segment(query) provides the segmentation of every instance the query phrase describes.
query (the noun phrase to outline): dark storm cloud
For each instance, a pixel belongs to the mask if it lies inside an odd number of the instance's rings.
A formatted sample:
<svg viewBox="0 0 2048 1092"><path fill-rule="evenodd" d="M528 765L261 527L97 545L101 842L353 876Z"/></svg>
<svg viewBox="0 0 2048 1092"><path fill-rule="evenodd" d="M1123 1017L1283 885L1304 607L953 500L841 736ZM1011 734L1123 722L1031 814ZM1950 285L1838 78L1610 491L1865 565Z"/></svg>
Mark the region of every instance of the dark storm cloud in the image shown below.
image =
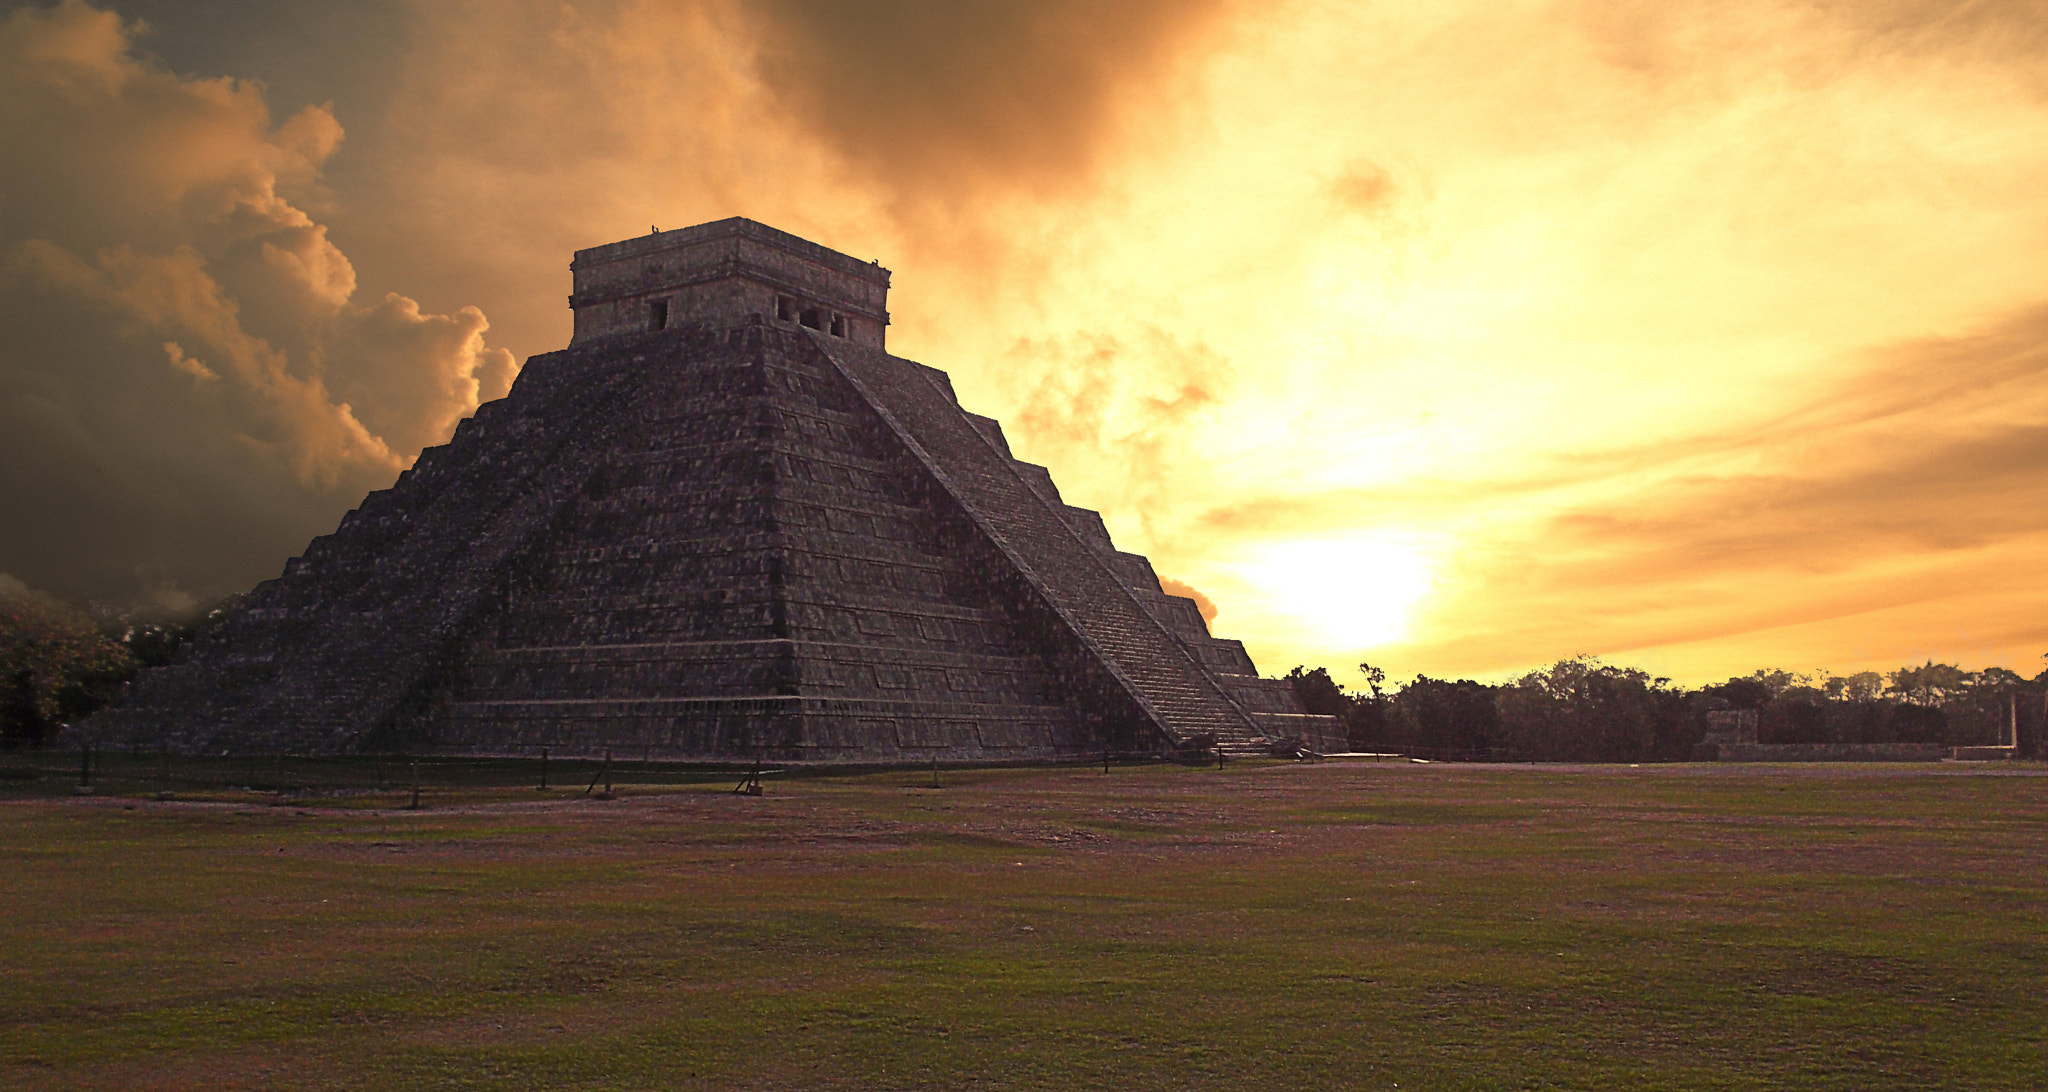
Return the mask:
<svg viewBox="0 0 2048 1092"><path fill-rule="evenodd" d="M115 15L70 1L48 9L18 8L0 26L0 322L8 330L0 355L0 573L62 596L178 605L252 584L376 485L381 485L485 396L501 393L513 370L509 356L482 343L486 321L475 308L430 315L402 295L359 304L353 266L300 204L318 202L320 167L342 140L340 124L322 107L307 107L278 124L259 85L175 74L132 53L132 28Z"/></svg>
<svg viewBox="0 0 2048 1092"><path fill-rule="evenodd" d="M760 71L780 97L848 159L886 179L912 205L956 187L1010 187L1057 192L1089 181L1097 158L1118 131L1120 97L1158 77L1234 3L1216 0L923 0L883 4L849 4L826 0L757 0L747 5L760 34Z"/></svg>
<svg viewBox="0 0 2048 1092"><path fill-rule="evenodd" d="M162 61L171 71L187 74L229 73L261 82L274 102L370 103L385 95L411 41L411 5L405 0L294 0L288 4L264 0L119 0L103 5L140 24L133 46L139 54Z"/></svg>
<svg viewBox="0 0 2048 1092"><path fill-rule="evenodd" d="M0 317L12 334L0 353L0 501L12 515L0 537L0 572L73 599L213 596L258 580L511 379L512 357L483 343L486 321L467 293L516 304L511 330L530 352L550 348L563 313L548 277L569 252L656 218L669 224L745 212L799 229L856 219L819 178L850 170L894 191L900 208L949 208L990 187L1063 192L1082 180L1114 136L1124 93L1163 70L1221 6L1218 2L905 4L873 6L715 0L683 4L129 3L112 12L73 1L14 8L0 37ZM800 182L787 167L821 160L821 147L838 163ZM376 289L359 293L359 261Z"/></svg>

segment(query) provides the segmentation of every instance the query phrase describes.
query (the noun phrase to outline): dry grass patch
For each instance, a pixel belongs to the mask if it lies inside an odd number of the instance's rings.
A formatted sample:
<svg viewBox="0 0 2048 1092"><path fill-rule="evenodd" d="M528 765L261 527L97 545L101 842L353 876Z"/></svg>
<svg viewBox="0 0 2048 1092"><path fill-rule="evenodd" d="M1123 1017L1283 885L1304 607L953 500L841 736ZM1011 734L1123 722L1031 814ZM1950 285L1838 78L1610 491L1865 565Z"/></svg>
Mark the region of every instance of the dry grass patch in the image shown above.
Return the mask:
<svg viewBox="0 0 2048 1092"><path fill-rule="evenodd" d="M2041 1030L2048 1025L2048 777L1958 776L1955 768L1493 768L1338 765L945 772L943 790L909 771L785 781L750 800L720 782L633 790L617 801L470 786L418 812L368 806L159 803L143 797L3 800L0 1082L11 1088L1136 1088L2036 1088L2048 1085Z"/></svg>

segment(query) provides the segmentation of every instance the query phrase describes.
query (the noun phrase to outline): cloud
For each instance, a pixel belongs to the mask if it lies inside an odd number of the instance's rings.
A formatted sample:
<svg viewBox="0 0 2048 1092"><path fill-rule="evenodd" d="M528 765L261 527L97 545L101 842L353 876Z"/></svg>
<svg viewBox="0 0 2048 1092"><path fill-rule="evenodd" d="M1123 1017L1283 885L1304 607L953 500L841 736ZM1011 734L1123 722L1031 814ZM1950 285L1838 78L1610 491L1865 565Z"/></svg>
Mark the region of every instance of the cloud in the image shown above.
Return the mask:
<svg viewBox="0 0 2048 1092"><path fill-rule="evenodd" d="M1101 507L1113 528L1149 525L1179 505L1187 467L1200 462L1192 449L1201 422L1218 411L1236 385L1235 368L1208 346L1153 327L1115 335L1103 333L1018 338L1004 354L999 372L1007 380L1003 398L1015 407L1003 417L1020 457L1098 472L1062 478L1062 489Z"/></svg>
<svg viewBox="0 0 2048 1092"><path fill-rule="evenodd" d="M1383 210L1395 197L1396 188L1392 174L1384 167L1369 161L1360 161L1349 165L1328 183L1327 191L1331 199L1340 207L1349 211L1371 215Z"/></svg>
<svg viewBox="0 0 2048 1092"><path fill-rule="evenodd" d="M2035 62L2048 53L2048 12L2029 0L1978 0L1964 5L1932 0L1830 0L1814 7L1855 30L1872 48L1910 54L1944 55L2009 64L2038 81L2042 76ZM2048 81L2036 85L2048 91Z"/></svg>
<svg viewBox="0 0 2048 1092"><path fill-rule="evenodd" d="M209 596L254 582L373 487L385 484L424 446L441 441L481 398L502 394L514 369L510 355L483 342L487 321L474 306L436 316L396 293L366 307L353 301L358 278L349 260L297 201L325 202L319 171L341 142L342 129L325 107L308 107L275 125L259 85L177 75L132 54L132 30L115 15L72 0L48 9L18 8L0 26L0 316L11 336L0 347L0 419L8 420L0 498L10 515L0 536L0 562L24 579L71 597L185 602L184 585ZM221 538L251 538L220 551Z"/></svg>
<svg viewBox="0 0 2048 1092"><path fill-rule="evenodd" d="M1456 581L1463 591L1436 603L1437 624L1419 654L1458 658L1475 670L1497 670L1585 650L1604 653L1709 642L1732 643L1788 627L1827 625L1886 611L1899 628L1953 625L1937 619L1970 597L2002 594L2019 602L2048 593L2048 575L2008 562L2048 544L2048 307L2032 307L1967 336L1916 339L1863 353L1865 362L1835 388L1756 427L1589 460L1578 477L1554 477L1532 492L1550 491L1548 515L1468 538ZM2029 626L2001 624L2002 643L2048 640L2048 621ZM1485 613L1474 600L1482 596L1503 608Z"/></svg>
<svg viewBox="0 0 2048 1092"><path fill-rule="evenodd" d="M1218 616L1219 610L1217 606L1208 596L1185 582L1160 576L1159 581L1162 589L1167 595L1185 597L1195 602L1198 611L1205 622L1213 624Z"/></svg>
<svg viewBox="0 0 2048 1092"><path fill-rule="evenodd" d="M902 203L913 208L928 200L955 201L994 190L1017 189L1064 194L1093 183L1100 162L1126 132L1125 96L1152 86L1237 5L1212 0L1134 0L1108 5L1085 0L936 0L855 6L826 0L762 0L742 7L759 43L759 71L779 100L850 163L884 181Z"/></svg>
<svg viewBox="0 0 2048 1092"><path fill-rule="evenodd" d="M308 105L279 122L261 82L182 75L137 51L137 26L70 0L52 8L13 11L0 36L0 115L13 148L0 148L0 313L28 333L0 352L0 400L39 425L7 440L13 494L39 529L0 535L0 563L71 596L119 596L170 578L216 593L267 575L363 491L381 484L481 400L503 393L517 369L503 343L553 349L568 326L559 288L537 271L559 268L573 249L665 226L745 213L856 253L952 255L962 269L987 269L1001 254L1034 261L976 197L1001 192L1040 202L1085 193L1151 81L1170 71L1229 6L1221 3L888 5L859 20L830 5L772 2L442 4L376 9L349 58L283 38L279 20L218 10L188 16L161 4L149 10L165 33L140 39L184 58L253 65L279 83L318 92L305 73L329 73L337 99L355 105L346 142L336 106ZM1207 398L1199 384L1173 384L1114 406L1121 437L1162 450L1147 417L1171 418L1175 400ZM211 530L243 527L248 542L216 555ZM948 241L932 226L949 219L973 242ZM267 58L247 44L260 39L289 54ZM467 299L487 298L500 331ZM317 12L290 25L329 25Z"/></svg>
<svg viewBox="0 0 2048 1092"><path fill-rule="evenodd" d="M1582 652L1650 659L1664 673L1704 678L1769 662L1800 667L1886 665L1908 647L1911 656L2032 662L2031 645L2048 641L2048 623L2016 608L2048 595L2048 574L2026 559L2048 546L2048 307L2036 304L1956 336L1914 338L1855 351L1827 366L1831 379L1792 398L1776 391L1760 416L1700 421L1690 434L1575 451L1565 447L1470 477L1412 475L1378 485L1319 487L1275 478L1256 488L1217 494L1176 525L1175 542L1188 557L1252 556L1320 536L1433 530L1431 587L1407 638L1382 649L1310 648L1302 630L1265 623L1287 579L1202 578L1245 608L1232 615L1265 643L1326 659L1368 653L1441 671L1503 674ZM1350 589L1359 581L1333 578L1332 588Z"/></svg>
<svg viewBox="0 0 2048 1092"><path fill-rule="evenodd" d="M504 396L517 371L508 351L486 347L482 336L490 326L479 309L467 305L451 315L423 314L415 300L389 292L372 307L345 306L338 314L326 361L332 392L367 426L401 450L414 451L447 440L457 421L481 402Z"/></svg>
<svg viewBox="0 0 2048 1092"><path fill-rule="evenodd" d="M20 599L37 598L42 597L22 581L8 573L0 572L0 599Z"/></svg>

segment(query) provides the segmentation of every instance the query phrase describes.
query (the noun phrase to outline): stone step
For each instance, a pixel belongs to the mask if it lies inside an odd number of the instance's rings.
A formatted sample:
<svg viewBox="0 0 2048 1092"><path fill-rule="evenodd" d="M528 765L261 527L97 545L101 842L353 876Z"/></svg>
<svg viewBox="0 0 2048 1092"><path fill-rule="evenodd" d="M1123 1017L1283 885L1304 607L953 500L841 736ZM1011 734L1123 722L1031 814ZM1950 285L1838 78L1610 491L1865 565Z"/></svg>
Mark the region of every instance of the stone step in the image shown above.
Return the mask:
<svg viewBox="0 0 2048 1092"><path fill-rule="evenodd" d="M1015 554L1039 588L1163 721L1159 727L1175 738L1206 731L1234 737L1258 737L1257 729L1095 552L1028 482L949 396L915 365L864 347L813 338L825 355L874 405L1000 546Z"/></svg>

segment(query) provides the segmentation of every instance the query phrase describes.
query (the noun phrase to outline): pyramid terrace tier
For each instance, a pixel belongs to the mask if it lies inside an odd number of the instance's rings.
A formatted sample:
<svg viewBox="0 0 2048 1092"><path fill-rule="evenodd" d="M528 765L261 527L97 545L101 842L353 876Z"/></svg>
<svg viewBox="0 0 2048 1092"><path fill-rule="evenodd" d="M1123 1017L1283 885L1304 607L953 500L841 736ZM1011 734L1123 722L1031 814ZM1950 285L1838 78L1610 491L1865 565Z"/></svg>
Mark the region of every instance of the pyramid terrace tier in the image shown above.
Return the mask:
<svg viewBox="0 0 2048 1092"><path fill-rule="evenodd" d="M798 693L822 696L903 699L923 693L953 700L1042 702L1052 695L1041 663L1034 657L845 642L767 639L762 640L525 647L471 652L466 677L455 688L450 701L587 699L606 696L627 700L678 697L762 696Z"/></svg>
<svg viewBox="0 0 2048 1092"><path fill-rule="evenodd" d="M997 762L1091 760L1099 757L1109 737L1066 704L1038 706L914 700L849 700L803 696L745 698L626 700L609 699L462 703L444 707L433 738L418 740L411 749L422 752L536 756L545 751L556 757L615 755L624 758L720 762L763 760L779 763L922 763L932 760Z"/></svg>

